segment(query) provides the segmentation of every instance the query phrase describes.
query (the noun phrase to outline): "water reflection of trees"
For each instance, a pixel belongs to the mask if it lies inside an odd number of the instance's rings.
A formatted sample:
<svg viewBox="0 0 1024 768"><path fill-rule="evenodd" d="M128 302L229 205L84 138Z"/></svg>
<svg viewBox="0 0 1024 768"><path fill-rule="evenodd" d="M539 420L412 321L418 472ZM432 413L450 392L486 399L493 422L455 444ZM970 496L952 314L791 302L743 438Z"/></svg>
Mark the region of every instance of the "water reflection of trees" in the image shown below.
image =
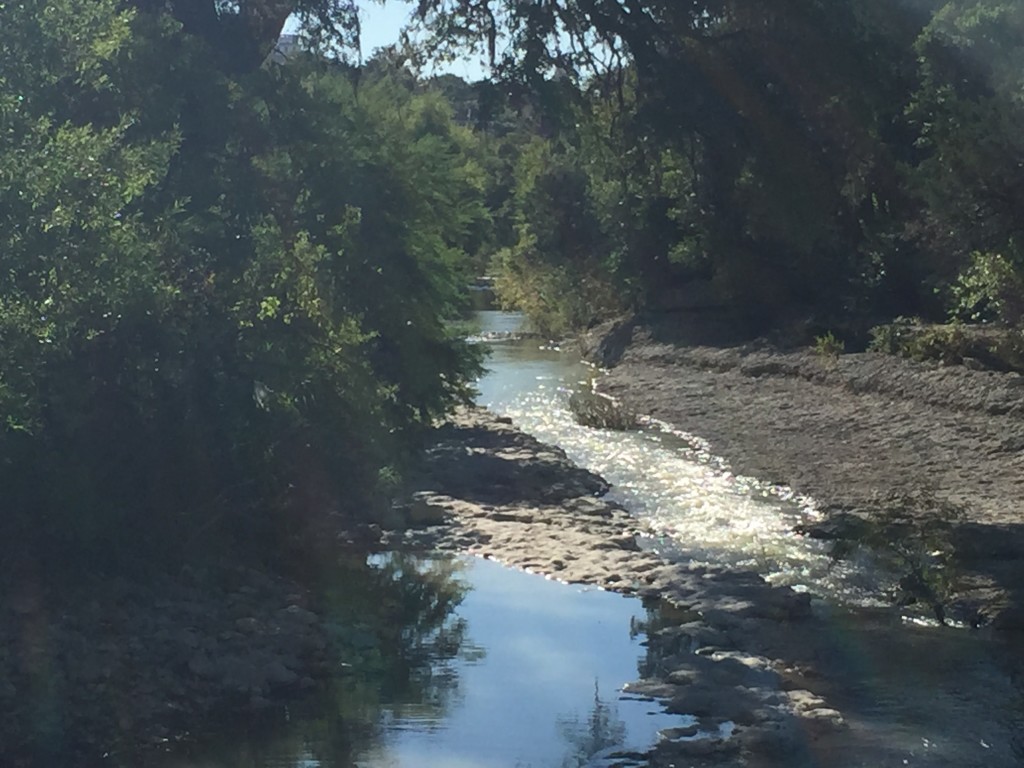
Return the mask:
<svg viewBox="0 0 1024 768"><path fill-rule="evenodd" d="M610 702L600 697L598 680L595 680L593 705L586 719L582 721L577 715L559 718L558 727L570 747L569 751L562 761L561 768L578 768L588 764L595 755L610 748L622 745L627 731L625 723L618 715L618 710L614 701Z"/></svg>
<svg viewBox="0 0 1024 768"><path fill-rule="evenodd" d="M672 671L678 654L691 652L695 649L689 636L685 634L677 635L671 638L661 637L660 632L665 628L677 626L696 620L699 616L696 612L675 605L668 601L655 600L643 602L647 619L634 618L631 622L630 637L634 639L641 636L647 637L646 652L637 665L640 679L654 678L666 675Z"/></svg>
<svg viewBox="0 0 1024 768"><path fill-rule="evenodd" d="M214 764L226 768L317 765L326 768L346 768L380 741L388 724L414 718L420 728L439 725L459 695L459 678L453 662L458 658L479 657L483 650L467 646L467 622L453 614L469 589L460 575L464 565L455 559L426 559L403 553L390 553L369 559L355 558L340 563L324 576L325 611L331 636L331 679L325 690L289 710L286 724L276 726L274 736L255 734L245 743L225 744Z"/></svg>

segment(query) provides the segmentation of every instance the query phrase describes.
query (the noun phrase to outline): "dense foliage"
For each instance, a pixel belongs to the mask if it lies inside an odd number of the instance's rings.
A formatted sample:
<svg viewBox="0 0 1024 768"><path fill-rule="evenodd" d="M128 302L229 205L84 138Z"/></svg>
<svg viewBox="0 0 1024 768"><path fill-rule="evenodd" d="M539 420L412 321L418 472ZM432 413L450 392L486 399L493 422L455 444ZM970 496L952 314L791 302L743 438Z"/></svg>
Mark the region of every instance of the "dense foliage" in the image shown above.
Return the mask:
<svg viewBox="0 0 1024 768"><path fill-rule="evenodd" d="M114 537L144 550L229 536L249 542L270 542L301 523L307 510L330 511L344 497L350 507L369 503L390 483L414 432L464 397L477 364L474 352L452 336L445 321L459 311L467 250L486 224L481 171L471 155L472 135L452 122L445 102L384 77L361 83L347 70L309 58L240 72L221 67L221 52L166 13L122 9L113 1L59 0L5 6L0 151L0 402L5 420L0 446L4 540L106 544Z"/></svg>
<svg viewBox="0 0 1024 768"><path fill-rule="evenodd" d="M1021 322L1024 276L1019 229L1024 181L1020 135L1024 13L1020 3L1003 0L796 0L782 4L752 0L592 0L501 4L476 0L427 0L419 5L425 24L441 31L434 43L442 47L461 35L490 48L501 74L532 85L542 108L554 87L561 97L544 138L552 183L545 186L525 158L519 171L523 196L518 243L502 263L513 297L560 296L560 308L523 302L546 325L576 324L625 305L662 311L717 305L749 334L783 328L810 336L829 327L862 341L869 326L901 314ZM566 251L550 227L556 213L588 254L584 266ZM612 302L594 282L616 286Z"/></svg>
<svg viewBox="0 0 1024 768"><path fill-rule="evenodd" d="M106 545L112 539L169 551L204 540L273 541L303 525L313 510L368 506L392 487L419 430L465 396L479 360L451 331L468 277L493 267L504 300L525 309L539 329L558 335L631 308L676 318L726 317L739 333L838 334L840 340L867 342L867 328L902 315L1021 324L1024 317L1024 139L1024 6L1009 0L700 0L419 1L427 54L442 57L468 42L492 56L499 79L486 84L417 76L423 53L396 48L364 64L345 63L345 47L359 36L355 0L55 0L0 5L5 34L0 43L0 472L6 502L0 526L4 540ZM276 62L271 52L288 18L300 24L307 51Z"/></svg>

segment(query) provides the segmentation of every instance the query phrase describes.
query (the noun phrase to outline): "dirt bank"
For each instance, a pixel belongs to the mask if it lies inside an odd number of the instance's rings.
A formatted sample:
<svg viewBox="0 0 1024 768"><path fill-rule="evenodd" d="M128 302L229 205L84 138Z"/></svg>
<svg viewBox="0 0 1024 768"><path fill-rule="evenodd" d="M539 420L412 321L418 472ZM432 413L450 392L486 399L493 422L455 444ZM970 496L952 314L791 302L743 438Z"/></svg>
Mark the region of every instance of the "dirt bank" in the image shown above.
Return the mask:
<svg viewBox="0 0 1024 768"><path fill-rule="evenodd" d="M670 711L697 717L697 725L667 734L651 755L615 764L657 766L903 766L934 733L946 734L941 708L944 694L933 688L915 690L894 682L903 702L897 716L866 692L865 665L876 647L891 661L900 653L873 631L863 638L830 611L813 610L807 596L766 584L757 574L666 561L645 547L644 526L622 508L599 497L608 485L600 478L573 465L559 449L542 444L504 420L482 411L467 411L441 430L416 492L403 513L412 528L385 534L384 544L473 553L568 582L595 584L611 590L643 597L659 612L648 629L648 658L631 692L664 700ZM981 722L962 710L959 716L964 733L951 737L930 755L929 766L1016 765L1015 747L1001 724L990 722L983 705ZM935 671L949 676L965 662L957 653L944 659L922 643L909 652L931 654ZM977 695L979 702L998 694L981 674L975 682L956 685L955 698ZM850 647L859 647L857 663L850 663Z"/></svg>
<svg viewBox="0 0 1024 768"><path fill-rule="evenodd" d="M1012 679L1024 674L1014 650L1009 667L968 661L970 650L948 645L948 634L900 626L872 626L812 604L806 595L768 585L756 574L665 561L648 548L643 524L625 510L602 499L607 483L498 417L477 410L463 412L439 431L409 504L396 511L396 526L386 531L373 524L324 534L327 549L437 549L479 555L566 581L585 583L644 598L656 612L647 628L647 657L631 692L664 700L671 711L696 717L696 725L667 734L652 754L621 760L621 766L901 766L909 763L951 768L1018 765L1024 745L1013 741L1024 731ZM195 725L226 710L243 719L307 690L328 674L336 650L315 599L293 583L247 569L206 574L185 569L156 584L140 585L126 580L57 591L32 572L4 585L0 610L0 745L4 765L87 765L88 758L113 751L102 765L139 764L131 755L194 736ZM899 677L926 657L934 686ZM917 761L922 742L929 751L926 762Z"/></svg>
<svg viewBox="0 0 1024 768"><path fill-rule="evenodd" d="M844 513L874 518L897 506L925 517L947 504L962 510L965 519L955 522L956 555L963 570L956 588L956 610L967 619L994 623L1007 629L1024 627L1024 376L910 361L876 353L845 354L833 359L809 351L779 352L763 345L723 348L680 345L663 340L649 327L618 326L599 329L588 345L616 364L598 386L631 408L706 439L735 472L786 485L813 497L834 520Z"/></svg>
<svg viewBox="0 0 1024 768"><path fill-rule="evenodd" d="M0 711L0 764L7 766L136 766L171 746L206 735L215 723L239 722L262 715L313 688L327 666L327 635L320 617L310 609L310 594L295 583L248 568L233 567L199 570L186 567L173 574L141 580L83 575L77 582L55 581L36 570L25 570L0 582Z"/></svg>

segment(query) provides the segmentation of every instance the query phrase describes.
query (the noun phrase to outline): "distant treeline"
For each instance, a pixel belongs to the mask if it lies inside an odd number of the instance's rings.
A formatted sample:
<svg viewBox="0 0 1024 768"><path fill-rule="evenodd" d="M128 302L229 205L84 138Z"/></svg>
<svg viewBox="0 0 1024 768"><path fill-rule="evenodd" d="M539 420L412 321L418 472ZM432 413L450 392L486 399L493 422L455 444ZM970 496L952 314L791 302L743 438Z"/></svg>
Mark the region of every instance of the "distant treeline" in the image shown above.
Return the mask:
<svg viewBox="0 0 1024 768"><path fill-rule="evenodd" d="M932 320L995 321L1019 327L1024 317L1024 66L1024 4L1010 0L827 0L687 2L607 1L517 6L494 22L507 39L519 42L496 56L502 73L533 85L534 136L513 138L510 217L515 235L498 258L504 296L526 308L541 327L555 333L590 323L594 317L624 309L663 311L696 304L722 307L742 332L838 333L857 343L871 326L904 315ZM448 25L485 36L490 24L472 10L481 4L466 0L446 4Z"/></svg>

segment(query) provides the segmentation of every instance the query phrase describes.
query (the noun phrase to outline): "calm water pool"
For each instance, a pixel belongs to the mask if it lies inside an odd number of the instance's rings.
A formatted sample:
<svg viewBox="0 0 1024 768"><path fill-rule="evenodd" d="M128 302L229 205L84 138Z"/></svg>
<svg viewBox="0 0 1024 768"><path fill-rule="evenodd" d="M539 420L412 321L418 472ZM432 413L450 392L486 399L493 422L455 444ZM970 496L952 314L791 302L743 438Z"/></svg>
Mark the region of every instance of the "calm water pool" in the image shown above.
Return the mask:
<svg viewBox="0 0 1024 768"><path fill-rule="evenodd" d="M350 670L342 665L326 696L288 714L288 723L273 723L199 750L202 756L172 758L165 768L508 768L575 768L602 765L602 756L621 751L644 751L655 743L659 729L688 724L687 718L666 715L656 703L620 697L623 685L636 679L646 654L638 628L649 616L638 600L594 589L571 587L475 558L427 559L390 555L371 558L366 569L381 604L407 602L406 627L397 633L398 647L390 647L387 638L361 595L353 604L340 592L334 602L342 645L352 645L361 658ZM277 733L268 740L265 728Z"/></svg>

